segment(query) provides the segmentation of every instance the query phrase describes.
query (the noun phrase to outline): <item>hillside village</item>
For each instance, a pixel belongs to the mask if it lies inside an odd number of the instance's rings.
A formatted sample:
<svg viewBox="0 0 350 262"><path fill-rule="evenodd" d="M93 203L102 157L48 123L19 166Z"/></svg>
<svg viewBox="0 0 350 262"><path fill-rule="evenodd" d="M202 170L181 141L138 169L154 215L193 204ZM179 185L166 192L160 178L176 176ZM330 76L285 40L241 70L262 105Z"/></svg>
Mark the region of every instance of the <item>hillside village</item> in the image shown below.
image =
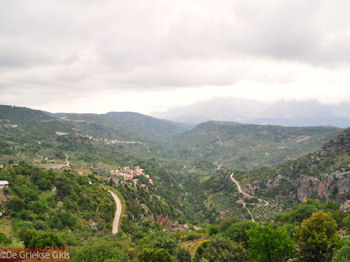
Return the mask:
<svg viewBox="0 0 350 262"><path fill-rule="evenodd" d="M139 166L137 166L133 169L127 166L123 167L119 167L121 168L114 170L110 170L110 175L118 176L119 177L123 177L125 181L129 180L133 181L134 185L138 183L138 178L136 178L134 177L144 176L147 180L149 183L153 185L153 181L150 177L150 175L146 174L144 169L143 169Z"/></svg>

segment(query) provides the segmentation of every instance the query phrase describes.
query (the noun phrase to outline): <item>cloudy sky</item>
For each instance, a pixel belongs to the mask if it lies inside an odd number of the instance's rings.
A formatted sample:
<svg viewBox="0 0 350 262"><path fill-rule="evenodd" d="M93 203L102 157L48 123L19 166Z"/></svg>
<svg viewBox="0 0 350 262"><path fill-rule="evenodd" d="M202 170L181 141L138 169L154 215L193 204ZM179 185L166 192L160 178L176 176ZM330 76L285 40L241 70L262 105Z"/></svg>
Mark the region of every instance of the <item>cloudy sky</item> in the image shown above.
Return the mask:
<svg viewBox="0 0 350 262"><path fill-rule="evenodd" d="M273 101L280 99L316 99L324 103L350 102L350 4L348 0L238 0L176 0L98 0L0 0L0 104L24 106L56 112L83 112L134 111L149 113L216 97L234 97Z"/></svg>

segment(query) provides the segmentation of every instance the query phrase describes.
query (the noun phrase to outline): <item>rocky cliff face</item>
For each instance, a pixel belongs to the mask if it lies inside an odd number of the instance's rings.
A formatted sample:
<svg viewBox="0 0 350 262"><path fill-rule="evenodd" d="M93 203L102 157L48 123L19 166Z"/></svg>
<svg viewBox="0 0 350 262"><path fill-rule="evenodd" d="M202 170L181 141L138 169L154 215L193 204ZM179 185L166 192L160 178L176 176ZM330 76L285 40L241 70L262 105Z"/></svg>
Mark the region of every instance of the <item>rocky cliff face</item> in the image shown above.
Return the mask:
<svg viewBox="0 0 350 262"><path fill-rule="evenodd" d="M259 170L253 171L250 175L259 179L254 179L250 184L246 185L246 189L250 194L263 195L275 198L279 197L293 199L302 202L309 198L329 200L340 202L344 202L350 198L350 129L346 129L344 133L327 143L318 151L294 161L290 161L275 168L268 169L268 172ZM270 174L267 178L265 174Z"/></svg>
<svg viewBox="0 0 350 262"><path fill-rule="evenodd" d="M341 203L350 198L350 171L334 171L336 172L322 174L315 176L301 174L295 181L279 175L270 179L260 181L258 180L246 186L245 191L250 194L255 195L264 195L269 197L278 198L278 197L294 199L300 202L305 202L308 198L329 200L336 201Z"/></svg>
<svg viewBox="0 0 350 262"><path fill-rule="evenodd" d="M297 197L299 201L303 202L310 198L324 198L330 200L343 201L347 196L349 192L350 188L350 172L343 172L337 171L331 174L323 174L320 178L316 177L302 176L299 179L299 185L297 189Z"/></svg>

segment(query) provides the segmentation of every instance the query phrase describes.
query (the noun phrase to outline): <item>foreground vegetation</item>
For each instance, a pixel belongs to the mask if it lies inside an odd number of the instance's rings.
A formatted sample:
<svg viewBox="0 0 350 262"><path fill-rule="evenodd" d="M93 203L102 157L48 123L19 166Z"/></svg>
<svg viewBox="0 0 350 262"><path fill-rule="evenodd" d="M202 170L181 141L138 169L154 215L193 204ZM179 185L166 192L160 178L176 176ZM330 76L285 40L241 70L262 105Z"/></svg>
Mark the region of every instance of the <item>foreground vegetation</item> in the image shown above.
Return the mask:
<svg viewBox="0 0 350 262"><path fill-rule="evenodd" d="M116 235L110 234L114 211L114 202L105 188L111 182L91 176L83 176L68 172L59 173L40 169L30 165L23 165L0 169L0 179L9 181L11 186L3 192L7 200L1 203L2 217L0 221L11 221L10 224L0 223L1 232L7 227L6 234L0 233L0 247L70 247L72 261L259 261L286 261L291 258L298 261L347 261L350 239L345 235L350 228L350 214L341 210L339 204L334 202L321 203L312 199L295 206L290 210L279 215L269 222L258 223L233 217L223 219L220 223L205 226L200 229L191 227L183 232L173 233L167 231L157 222L147 218L136 221L136 226L129 220L139 212L133 209L128 210L130 201L126 199L127 214L121 227L122 231ZM163 208L159 213L168 214L172 211ZM122 195L127 195L126 190Z"/></svg>

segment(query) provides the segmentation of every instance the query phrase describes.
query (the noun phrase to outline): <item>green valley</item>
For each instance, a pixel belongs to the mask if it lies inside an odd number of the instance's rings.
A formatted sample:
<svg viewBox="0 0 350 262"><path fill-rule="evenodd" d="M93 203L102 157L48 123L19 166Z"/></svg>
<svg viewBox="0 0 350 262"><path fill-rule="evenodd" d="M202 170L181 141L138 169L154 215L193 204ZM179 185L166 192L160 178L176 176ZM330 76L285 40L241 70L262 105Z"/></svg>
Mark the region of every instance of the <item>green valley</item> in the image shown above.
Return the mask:
<svg viewBox="0 0 350 262"><path fill-rule="evenodd" d="M60 113L56 114L21 107L0 106L0 181L8 181L10 187L0 190L0 247L67 247L71 249L72 261L219 261L256 261L261 240L258 234L274 235L284 245L274 259L305 257L312 252L303 246L305 239L300 225L310 226L313 221L331 221L331 231L341 230L345 236L349 226L350 184L350 131L332 127L289 127L254 125L211 121L192 127L135 113L79 114ZM112 225L116 206L109 189L121 199L122 209L118 234L112 234ZM334 255L347 247L333 234Z"/></svg>

